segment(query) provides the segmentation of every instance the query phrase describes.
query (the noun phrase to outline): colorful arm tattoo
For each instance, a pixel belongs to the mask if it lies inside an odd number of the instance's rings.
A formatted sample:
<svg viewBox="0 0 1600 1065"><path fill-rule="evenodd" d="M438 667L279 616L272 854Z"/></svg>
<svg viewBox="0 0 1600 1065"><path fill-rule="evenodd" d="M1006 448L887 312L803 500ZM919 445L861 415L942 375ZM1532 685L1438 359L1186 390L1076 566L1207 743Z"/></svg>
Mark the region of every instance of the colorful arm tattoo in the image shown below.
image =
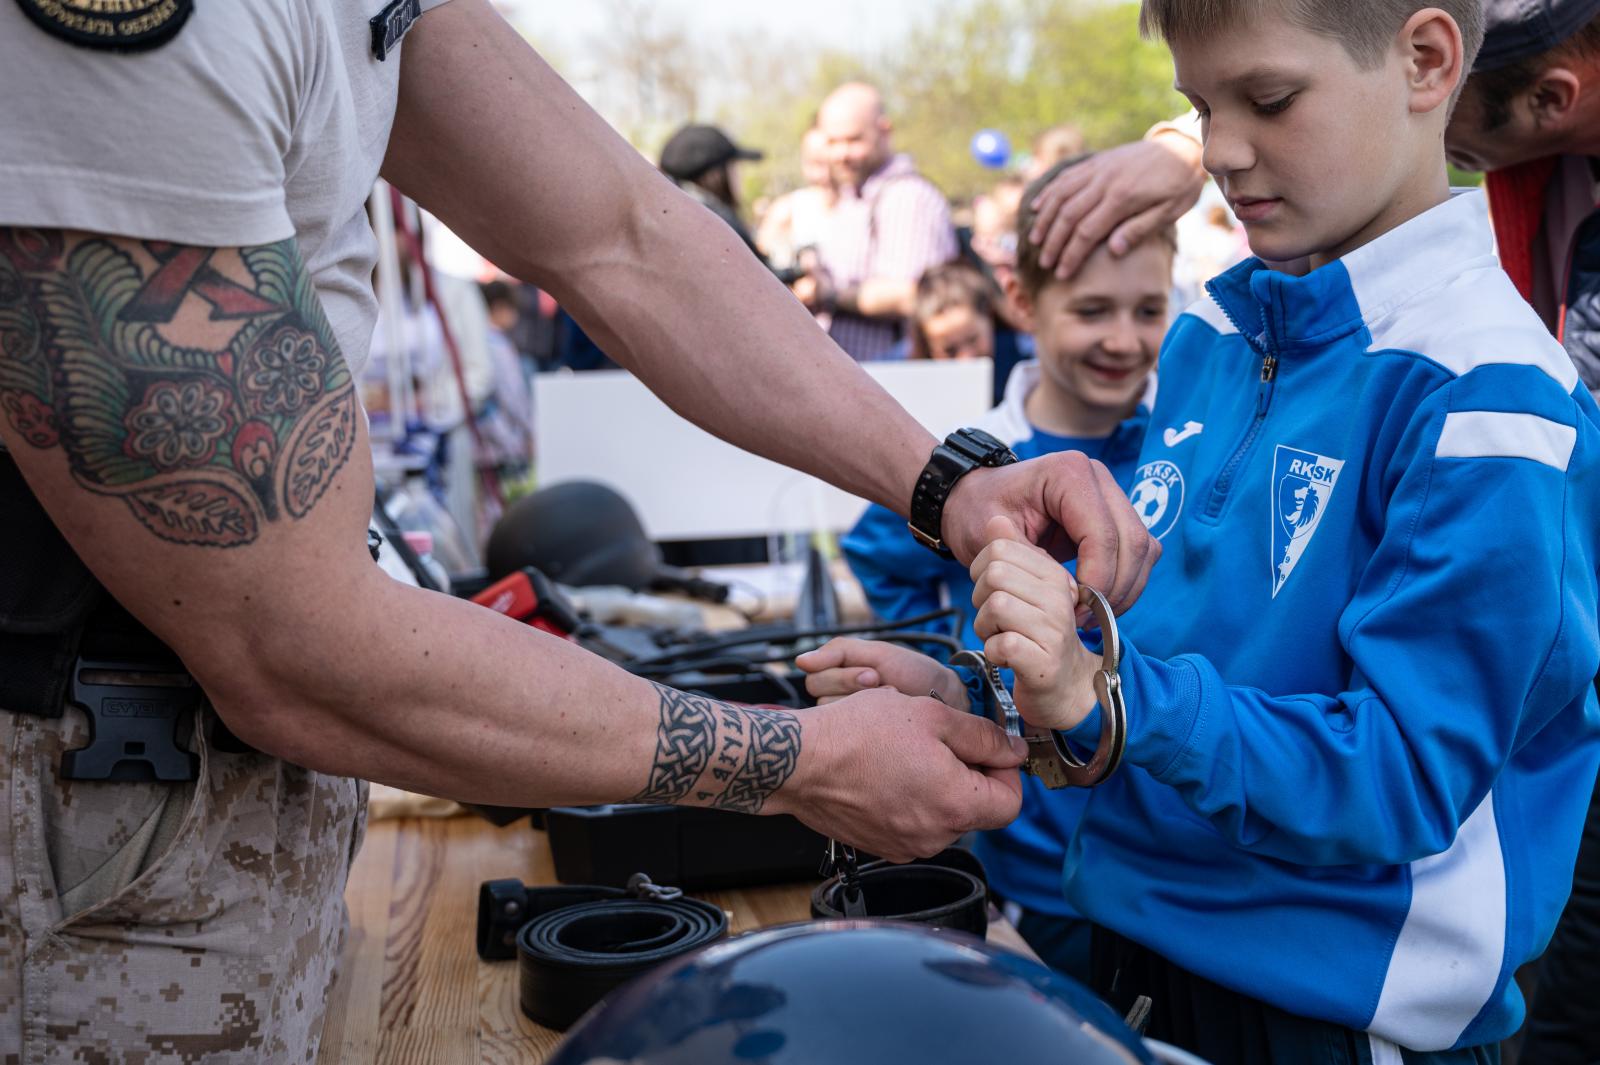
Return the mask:
<svg viewBox="0 0 1600 1065"><path fill-rule="evenodd" d="M302 518L313 508L355 447L359 414L352 379L293 241L229 251L147 241L67 240L59 230L0 229L0 410L17 439L37 449L62 448L75 481L90 492L118 497L149 530L169 542L231 548L256 541L264 522ZM173 343L167 329L191 295L210 307L204 326L218 340L194 347ZM234 280L215 265L237 257Z"/></svg>

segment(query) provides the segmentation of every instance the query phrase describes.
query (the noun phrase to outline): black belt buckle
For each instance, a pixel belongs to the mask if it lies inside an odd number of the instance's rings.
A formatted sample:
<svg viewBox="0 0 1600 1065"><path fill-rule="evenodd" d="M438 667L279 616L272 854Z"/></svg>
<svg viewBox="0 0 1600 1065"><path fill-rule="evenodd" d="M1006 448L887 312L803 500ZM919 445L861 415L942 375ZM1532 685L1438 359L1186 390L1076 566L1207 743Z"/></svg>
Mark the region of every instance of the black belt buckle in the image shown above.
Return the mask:
<svg viewBox="0 0 1600 1065"><path fill-rule="evenodd" d="M198 709L203 694L193 678L173 665L81 658L74 662L70 700L86 710L91 730L89 745L62 753L61 776L69 781L184 782L198 779L198 755L178 748L175 734L180 718Z"/></svg>

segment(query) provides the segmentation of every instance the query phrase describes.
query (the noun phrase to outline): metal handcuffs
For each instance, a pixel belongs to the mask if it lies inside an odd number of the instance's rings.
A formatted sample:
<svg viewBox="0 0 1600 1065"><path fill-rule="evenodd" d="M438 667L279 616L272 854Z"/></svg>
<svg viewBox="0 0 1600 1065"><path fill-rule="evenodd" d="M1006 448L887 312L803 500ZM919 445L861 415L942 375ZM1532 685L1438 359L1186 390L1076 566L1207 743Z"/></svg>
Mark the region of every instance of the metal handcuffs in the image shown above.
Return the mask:
<svg viewBox="0 0 1600 1065"><path fill-rule="evenodd" d="M1109 778L1122 762L1127 736L1127 714L1119 679L1121 649L1116 622L1109 602L1097 590L1080 584L1079 604L1089 607L1103 635L1102 666L1092 680L1101 712L1100 738L1094 753L1086 763L1075 754L1059 732L1031 727L1022 718L1010 693L1001 682L998 668L989 663L981 651L963 650L950 657L950 665L971 668L980 676L984 695L984 712L1009 735L1022 738L1028 746L1028 756L1021 768L1041 779L1047 788L1094 787Z"/></svg>

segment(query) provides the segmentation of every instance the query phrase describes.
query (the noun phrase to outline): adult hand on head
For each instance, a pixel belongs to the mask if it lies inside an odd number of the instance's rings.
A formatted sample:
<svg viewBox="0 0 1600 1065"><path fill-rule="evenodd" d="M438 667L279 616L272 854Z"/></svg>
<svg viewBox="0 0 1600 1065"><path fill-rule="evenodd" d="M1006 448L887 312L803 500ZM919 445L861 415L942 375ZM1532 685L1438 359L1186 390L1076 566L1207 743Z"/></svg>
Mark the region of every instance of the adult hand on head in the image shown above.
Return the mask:
<svg viewBox="0 0 1600 1065"><path fill-rule="evenodd" d="M883 687L860 692L806 713L805 754L790 783L774 795L768 809L791 813L816 831L897 863L935 855L968 831L1001 828L1015 818L1022 802L1018 767L1025 756L1025 744L1010 739L989 720L949 707L931 698L913 698Z"/></svg>
<svg viewBox="0 0 1600 1065"><path fill-rule="evenodd" d="M946 503L942 521L942 539L959 560L969 565L993 539L986 525L997 516L1009 519L1018 537L1041 548L1059 562L1076 557L1078 579L1104 594L1118 614L1130 607L1141 594L1161 550L1104 464L1068 450L997 468L978 468L958 480Z"/></svg>
<svg viewBox="0 0 1600 1065"><path fill-rule="evenodd" d="M1033 201L1035 221L1026 239L1039 246L1038 263L1065 279L1074 275L1095 247L1107 242L1113 255L1121 256L1151 232L1176 221L1197 202L1206 177L1201 161L1201 144L1179 131L1170 130L1105 151L1060 172Z"/></svg>

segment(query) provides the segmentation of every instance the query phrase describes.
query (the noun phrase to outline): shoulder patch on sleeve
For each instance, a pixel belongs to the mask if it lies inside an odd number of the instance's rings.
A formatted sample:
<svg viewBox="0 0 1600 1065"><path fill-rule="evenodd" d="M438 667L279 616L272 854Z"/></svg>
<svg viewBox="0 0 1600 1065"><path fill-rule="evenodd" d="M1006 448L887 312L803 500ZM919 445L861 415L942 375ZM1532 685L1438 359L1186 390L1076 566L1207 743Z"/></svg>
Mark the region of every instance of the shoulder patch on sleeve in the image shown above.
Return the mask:
<svg viewBox="0 0 1600 1065"><path fill-rule="evenodd" d="M1465 273L1427 299L1414 301L1369 324L1373 349L1418 353L1460 377L1480 367L1495 365L1525 365L1543 372L1570 394L1580 379L1571 358L1517 292L1504 272L1496 265Z"/></svg>
<svg viewBox="0 0 1600 1065"><path fill-rule="evenodd" d="M1534 414L1490 411L1458 411L1448 413L1434 453L1439 458L1522 458L1545 464L1563 472L1567 469L1576 440L1576 429Z"/></svg>
<svg viewBox="0 0 1600 1065"><path fill-rule="evenodd" d="M181 30L193 10L193 0L121 0L113 4L98 0L16 0L25 15L40 28L58 38L78 46L120 52L130 52L152 49L168 42Z"/></svg>
<svg viewBox="0 0 1600 1065"><path fill-rule="evenodd" d="M1220 335L1238 334L1238 330L1219 306L1210 296L1206 294L1185 309L1183 314L1195 317L1209 325Z"/></svg>

